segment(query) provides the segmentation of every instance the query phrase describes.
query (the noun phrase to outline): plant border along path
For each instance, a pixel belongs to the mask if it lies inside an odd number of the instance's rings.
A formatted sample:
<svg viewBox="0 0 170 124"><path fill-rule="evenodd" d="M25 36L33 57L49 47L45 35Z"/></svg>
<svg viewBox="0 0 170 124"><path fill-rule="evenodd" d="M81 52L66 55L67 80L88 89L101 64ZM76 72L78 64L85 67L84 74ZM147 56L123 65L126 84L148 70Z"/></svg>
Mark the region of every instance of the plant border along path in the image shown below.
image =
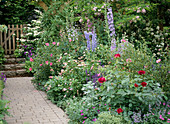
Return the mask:
<svg viewBox="0 0 170 124"><path fill-rule="evenodd" d="M8 78L5 86L3 99L8 100L10 101L9 106L10 107L9 112L10 112L12 116L10 117L6 116L5 119L8 123L9 124L67 124L68 120L68 119L64 111L57 107L55 104L51 103L51 101L47 100L45 92L39 91L35 89L31 82L32 77L23 77L19 78Z"/></svg>

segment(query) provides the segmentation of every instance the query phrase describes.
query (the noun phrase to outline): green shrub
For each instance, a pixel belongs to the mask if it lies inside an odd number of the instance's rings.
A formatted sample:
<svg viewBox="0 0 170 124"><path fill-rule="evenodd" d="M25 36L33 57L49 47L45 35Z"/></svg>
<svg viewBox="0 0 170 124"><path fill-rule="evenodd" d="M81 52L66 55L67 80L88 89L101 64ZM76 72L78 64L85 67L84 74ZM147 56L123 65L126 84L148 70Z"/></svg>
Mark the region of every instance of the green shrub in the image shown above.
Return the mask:
<svg viewBox="0 0 170 124"><path fill-rule="evenodd" d="M100 117L98 117L96 122L93 123L96 124L126 124L124 123L128 124L128 122L126 122L123 118L123 117L116 115L118 116L112 115L108 112L103 112L98 115Z"/></svg>
<svg viewBox="0 0 170 124"><path fill-rule="evenodd" d="M7 121L3 120L6 114L7 115L9 116L10 115L8 111L9 107L6 105L10 102L6 100L3 100L1 97L3 92L4 86L4 84L6 80L6 76L3 74L1 74L0 77L0 122L2 122L2 124L6 124L6 122Z"/></svg>
<svg viewBox="0 0 170 124"><path fill-rule="evenodd" d="M0 69L1 71L1 67L4 61L5 61L4 54L4 50L0 45Z"/></svg>

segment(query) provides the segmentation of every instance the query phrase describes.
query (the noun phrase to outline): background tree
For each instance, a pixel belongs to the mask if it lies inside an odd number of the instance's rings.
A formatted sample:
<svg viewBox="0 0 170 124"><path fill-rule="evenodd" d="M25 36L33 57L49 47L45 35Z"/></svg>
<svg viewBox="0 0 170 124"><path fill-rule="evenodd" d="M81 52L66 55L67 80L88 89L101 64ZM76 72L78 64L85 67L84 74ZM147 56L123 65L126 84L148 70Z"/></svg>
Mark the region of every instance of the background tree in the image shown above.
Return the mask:
<svg viewBox="0 0 170 124"><path fill-rule="evenodd" d="M36 19L37 18L36 13L34 10L36 7L34 3L35 2L31 2L27 0L2 0L0 3L1 4L0 9L0 24L6 24L4 25L11 24L22 24L31 23L29 22L33 19Z"/></svg>

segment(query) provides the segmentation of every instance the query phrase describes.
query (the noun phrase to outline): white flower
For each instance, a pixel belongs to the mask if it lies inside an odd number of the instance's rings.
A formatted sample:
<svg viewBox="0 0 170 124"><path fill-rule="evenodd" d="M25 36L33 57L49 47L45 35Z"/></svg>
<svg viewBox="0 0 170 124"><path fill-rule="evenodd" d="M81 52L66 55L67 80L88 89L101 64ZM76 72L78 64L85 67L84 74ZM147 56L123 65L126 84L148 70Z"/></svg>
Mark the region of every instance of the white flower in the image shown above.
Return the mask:
<svg viewBox="0 0 170 124"><path fill-rule="evenodd" d="M40 24L42 22L38 20L36 23Z"/></svg>
<svg viewBox="0 0 170 124"><path fill-rule="evenodd" d="M27 40L25 39L20 39L21 42L25 42Z"/></svg>
<svg viewBox="0 0 170 124"><path fill-rule="evenodd" d="M63 91L66 91L68 89L64 88L63 87Z"/></svg>

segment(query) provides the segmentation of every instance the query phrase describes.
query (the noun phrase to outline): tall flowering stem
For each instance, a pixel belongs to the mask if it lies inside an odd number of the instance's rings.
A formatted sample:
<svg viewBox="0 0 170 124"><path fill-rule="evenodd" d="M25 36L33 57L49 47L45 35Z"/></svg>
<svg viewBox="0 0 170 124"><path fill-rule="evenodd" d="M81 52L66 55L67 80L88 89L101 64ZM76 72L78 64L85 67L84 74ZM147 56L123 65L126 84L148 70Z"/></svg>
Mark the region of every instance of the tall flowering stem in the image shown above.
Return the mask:
<svg viewBox="0 0 170 124"><path fill-rule="evenodd" d="M94 51L97 46L96 36L95 29L94 27L93 33L91 32L88 33L87 31L84 31L85 37L87 40L87 50L90 50L92 47L92 51ZM90 37L88 36L92 35L92 43L90 43ZM92 44L92 45L91 46L91 44Z"/></svg>
<svg viewBox="0 0 170 124"><path fill-rule="evenodd" d="M86 31L84 31L85 37L87 40L87 50L90 50L91 48L90 41L90 37L89 36L93 33L89 32L89 33Z"/></svg>
<svg viewBox="0 0 170 124"><path fill-rule="evenodd" d="M97 37L95 31L95 27L93 27L92 42L92 51L95 51L95 49L97 46L97 38L96 40Z"/></svg>
<svg viewBox="0 0 170 124"><path fill-rule="evenodd" d="M108 6L107 10L108 8L107 16L108 24L108 28L109 28L111 33L110 34L111 40L112 38L111 43L111 51L113 51L116 47L116 41L115 37L116 37L114 25L114 24L113 20L114 22L113 17L112 8L111 7L109 8Z"/></svg>

